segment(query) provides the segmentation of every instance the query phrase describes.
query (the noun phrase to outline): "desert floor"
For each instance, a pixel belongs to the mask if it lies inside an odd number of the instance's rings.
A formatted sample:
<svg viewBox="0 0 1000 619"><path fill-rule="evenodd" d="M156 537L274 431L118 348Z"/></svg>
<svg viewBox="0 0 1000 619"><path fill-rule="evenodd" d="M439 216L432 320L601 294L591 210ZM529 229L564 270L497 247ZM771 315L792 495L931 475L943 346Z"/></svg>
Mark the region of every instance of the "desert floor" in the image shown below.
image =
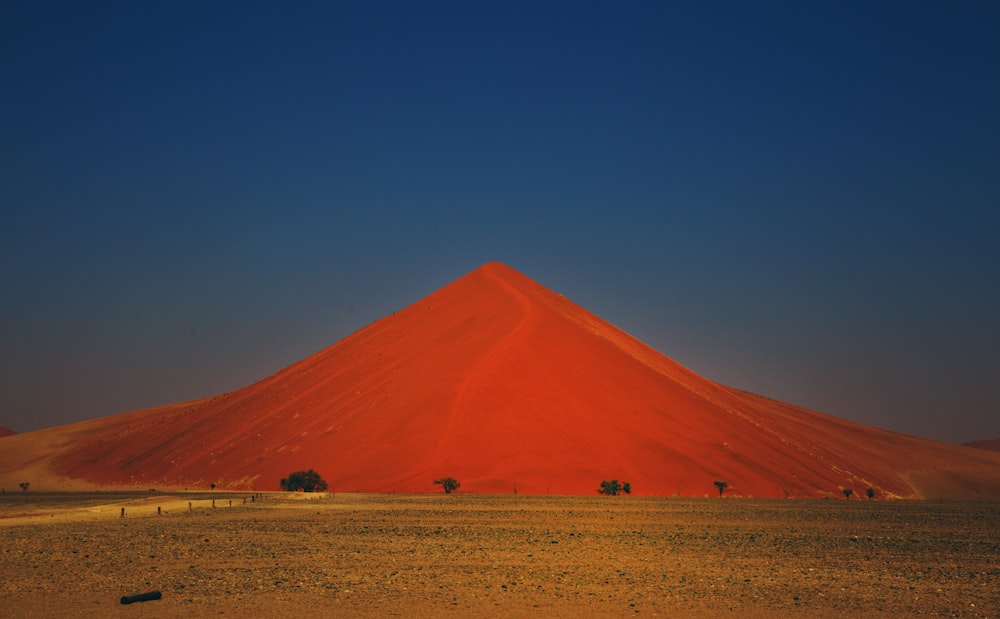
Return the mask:
<svg viewBox="0 0 1000 619"><path fill-rule="evenodd" d="M1000 617L1000 502L928 502L924 501L692 499L632 497L429 495L170 493L11 493L0 496L0 617L30 617L331 616L557 616L762 617L913 616ZM121 595L161 590L161 600L121 605Z"/></svg>

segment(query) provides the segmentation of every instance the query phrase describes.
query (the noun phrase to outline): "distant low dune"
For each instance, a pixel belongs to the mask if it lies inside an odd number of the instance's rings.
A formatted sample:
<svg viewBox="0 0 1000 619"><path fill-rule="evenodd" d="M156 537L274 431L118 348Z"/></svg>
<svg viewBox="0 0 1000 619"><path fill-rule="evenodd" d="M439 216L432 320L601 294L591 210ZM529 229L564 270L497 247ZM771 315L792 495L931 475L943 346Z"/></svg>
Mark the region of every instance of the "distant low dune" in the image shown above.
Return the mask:
<svg viewBox="0 0 1000 619"><path fill-rule="evenodd" d="M991 440L979 440L963 443L964 446L995 451L1000 451L1000 439L993 439Z"/></svg>

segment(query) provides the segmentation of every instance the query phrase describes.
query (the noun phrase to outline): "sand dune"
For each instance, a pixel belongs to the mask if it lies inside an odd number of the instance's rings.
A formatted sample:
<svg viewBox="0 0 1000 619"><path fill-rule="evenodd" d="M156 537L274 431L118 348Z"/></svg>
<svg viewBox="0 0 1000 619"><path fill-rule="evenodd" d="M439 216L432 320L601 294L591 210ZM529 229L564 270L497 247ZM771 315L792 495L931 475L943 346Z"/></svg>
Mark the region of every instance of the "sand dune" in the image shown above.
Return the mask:
<svg viewBox="0 0 1000 619"><path fill-rule="evenodd" d="M727 387L702 378L606 322L503 264L490 263L337 343L254 384L228 394L7 437L0 453L0 483L8 487L29 476L39 484L118 485L276 489L280 478L297 469L316 468L336 491L435 492L434 479L449 475L462 481L462 492L591 494L603 479L629 480L636 494L698 496L715 493L714 480L726 480L728 495L764 497L842 497L841 488L853 488L859 497L872 486L880 497L1000 497L1000 454L916 438L865 426Z"/></svg>

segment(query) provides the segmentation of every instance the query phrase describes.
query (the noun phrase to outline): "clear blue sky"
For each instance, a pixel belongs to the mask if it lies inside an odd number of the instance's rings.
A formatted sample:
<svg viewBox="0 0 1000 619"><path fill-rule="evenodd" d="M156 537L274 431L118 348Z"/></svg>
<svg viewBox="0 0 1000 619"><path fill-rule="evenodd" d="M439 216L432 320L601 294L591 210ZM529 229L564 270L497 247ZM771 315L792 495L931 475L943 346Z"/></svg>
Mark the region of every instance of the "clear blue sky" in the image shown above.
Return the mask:
<svg viewBox="0 0 1000 619"><path fill-rule="evenodd" d="M710 379L853 420L948 442L1000 437L1000 5L994 2L680 3L485 3L15 2L0 7L0 424L23 431L234 390L314 352L491 260L500 260L565 295Z"/></svg>

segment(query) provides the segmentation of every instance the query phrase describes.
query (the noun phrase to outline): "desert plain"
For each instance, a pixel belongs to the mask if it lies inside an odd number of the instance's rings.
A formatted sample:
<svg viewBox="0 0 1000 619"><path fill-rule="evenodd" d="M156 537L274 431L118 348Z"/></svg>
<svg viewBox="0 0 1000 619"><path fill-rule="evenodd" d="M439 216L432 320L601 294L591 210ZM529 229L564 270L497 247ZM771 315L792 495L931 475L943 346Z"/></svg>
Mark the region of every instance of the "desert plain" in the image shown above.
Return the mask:
<svg viewBox="0 0 1000 619"><path fill-rule="evenodd" d="M776 499L444 494L427 495L194 492L132 492L24 493L7 490L0 498L0 615L7 617L172 617L210 616L481 617L489 616L588 617L854 617L1000 617L1000 501L869 501L864 498L793 500ZM122 606L121 596L160 590L161 599Z"/></svg>

